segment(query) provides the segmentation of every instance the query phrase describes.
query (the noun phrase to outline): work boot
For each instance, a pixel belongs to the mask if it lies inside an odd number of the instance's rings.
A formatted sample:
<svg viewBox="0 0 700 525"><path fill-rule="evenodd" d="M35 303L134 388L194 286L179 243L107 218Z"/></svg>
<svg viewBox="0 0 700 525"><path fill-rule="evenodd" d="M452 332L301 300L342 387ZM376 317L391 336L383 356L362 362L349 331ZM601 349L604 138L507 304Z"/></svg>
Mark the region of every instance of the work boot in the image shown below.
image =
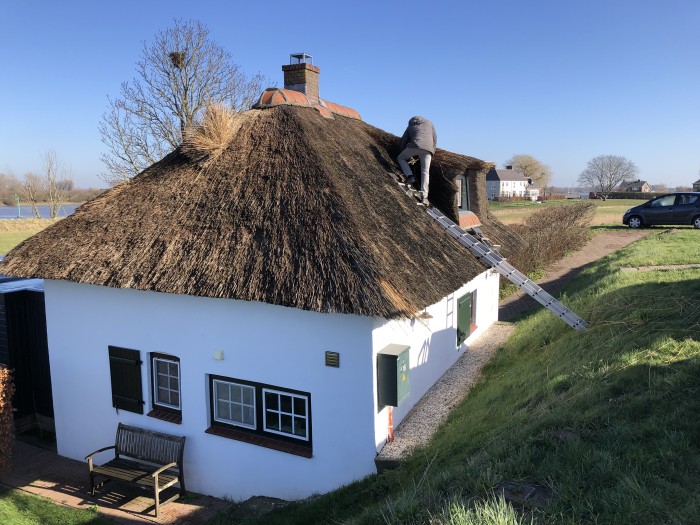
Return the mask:
<svg viewBox="0 0 700 525"><path fill-rule="evenodd" d="M430 206L430 203L427 197L421 194L418 198L420 203L427 207Z"/></svg>
<svg viewBox="0 0 700 525"><path fill-rule="evenodd" d="M409 186L413 186L415 183L415 178L414 176L410 176L406 178L405 183L405 184Z"/></svg>

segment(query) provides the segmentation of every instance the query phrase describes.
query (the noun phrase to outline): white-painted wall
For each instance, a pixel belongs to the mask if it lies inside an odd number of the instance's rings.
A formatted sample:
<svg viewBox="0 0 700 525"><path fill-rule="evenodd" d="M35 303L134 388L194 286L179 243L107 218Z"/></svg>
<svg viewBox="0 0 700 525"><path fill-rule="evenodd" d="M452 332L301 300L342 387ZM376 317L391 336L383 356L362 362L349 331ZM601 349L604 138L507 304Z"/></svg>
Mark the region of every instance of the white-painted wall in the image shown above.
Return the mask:
<svg viewBox="0 0 700 525"><path fill-rule="evenodd" d="M259 494L293 500L335 488L375 472L374 457L386 440L388 409L377 406L376 354L389 343L410 345L410 394L393 413L396 426L410 409L472 342L498 318L498 274L488 270L453 294L427 309L432 319L418 321L374 319L348 315L321 314L259 303L203 298L95 286L46 280L45 295L58 454L80 460L98 448L112 444L118 422L186 436L185 465L188 490L240 500ZM227 376L311 393L313 458L305 458L205 433L209 425L208 374ZM182 424L174 424L146 416L151 407L148 355L151 351L180 357L182 405ZM142 385L146 407L142 415L112 408L108 345L140 350L142 361ZM457 349L456 345L457 299L477 288L476 331ZM340 368L325 367L326 350L340 352ZM223 350L224 360L214 360L214 351ZM107 452L96 461L107 461Z"/></svg>
<svg viewBox="0 0 700 525"><path fill-rule="evenodd" d="M392 343L410 346L409 355L410 370L409 377L409 394L398 406L393 408L393 424L395 429L412 408L436 381L446 372L480 335L498 319L498 292L499 274L492 269L484 272L452 294L426 309L432 318L428 319L398 320L389 321L382 319L376 319L373 335L373 358L376 363L377 355L383 348ZM456 346L457 332L457 299L477 289L476 304L476 330L458 347ZM388 407L379 407L377 401L376 364L373 382L374 388L375 442L377 452L385 445L388 434L389 414Z"/></svg>
<svg viewBox="0 0 700 525"><path fill-rule="evenodd" d="M371 334L373 319L347 315L321 314L259 303L192 297L51 281L46 281L45 295L58 450L61 455L80 460L94 450L113 443L118 422L186 436L185 463L188 490L240 500L257 494L293 499L331 490L375 471L373 362ZM309 459L205 433L208 426L207 374L217 374L310 392L314 456ZM148 352L159 352L179 356L182 380L182 424L168 423L145 415L150 407ZM143 415L112 408L108 353L108 344L141 350L143 389L147 405ZM340 352L340 368L325 367L325 350ZM213 359L214 350L224 350L224 361ZM110 456L106 452L97 461L106 461Z"/></svg>

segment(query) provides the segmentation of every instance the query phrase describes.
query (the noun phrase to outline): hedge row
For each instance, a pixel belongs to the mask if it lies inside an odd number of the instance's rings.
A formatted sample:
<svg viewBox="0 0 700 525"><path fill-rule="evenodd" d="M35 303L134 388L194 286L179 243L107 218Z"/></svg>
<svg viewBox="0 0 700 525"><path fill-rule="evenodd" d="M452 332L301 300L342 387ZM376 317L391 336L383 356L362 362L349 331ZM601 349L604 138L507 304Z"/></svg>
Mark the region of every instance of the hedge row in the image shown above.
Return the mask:
<svg viewBox="0 0 700 525"><path fill-rule="evenodd" d="M11 465L13 434L13 412L11 402L12 396L14 392L14 387L10 370L4 365L0 364L0 475L10 471Z"/></svg>

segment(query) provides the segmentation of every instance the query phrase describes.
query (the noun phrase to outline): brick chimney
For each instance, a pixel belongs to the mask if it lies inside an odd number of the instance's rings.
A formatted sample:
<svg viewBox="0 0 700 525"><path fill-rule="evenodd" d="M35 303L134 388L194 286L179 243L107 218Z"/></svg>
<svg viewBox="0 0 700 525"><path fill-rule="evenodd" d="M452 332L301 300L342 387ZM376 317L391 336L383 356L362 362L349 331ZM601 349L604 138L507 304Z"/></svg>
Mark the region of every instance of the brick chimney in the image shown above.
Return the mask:
<svg viewBox="0 0 700 525"><path fill-rule="evenodd" d="M290 54L290 64L281 66L284 73L284 88L300 92L305 94L311 104L319 104L319 77L320 69L313 65L313 56L303 53Z"/></svg>

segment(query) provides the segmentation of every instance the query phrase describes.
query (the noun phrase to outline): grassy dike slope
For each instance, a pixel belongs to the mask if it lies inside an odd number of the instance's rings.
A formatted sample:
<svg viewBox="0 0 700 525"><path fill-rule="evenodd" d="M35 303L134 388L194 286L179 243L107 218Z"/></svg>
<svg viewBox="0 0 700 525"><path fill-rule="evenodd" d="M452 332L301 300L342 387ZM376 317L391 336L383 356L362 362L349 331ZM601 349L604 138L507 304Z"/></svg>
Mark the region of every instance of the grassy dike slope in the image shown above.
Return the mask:
<svg viewBox="0 0 700 525"><path fill-rule="evenodd" d="M259 522L268 524L351 523L545 523L549 524L610 523L621 524L700 523L700 269L624 271L623 267L700 262L700 232L680 228L669 233L661 230L587 268L572 284L565 302L592 324L586 333L575 332L543 310L519 323L517 331L487 367L483 378L426 449L419 451L400 469L367 479L305 503L295 503L264 516ZM508 482L537 488L538 497L515 505L521 517L515 519L488 497ZM484 499L494 518L475 518L468 507ZM221 517L220 523L237 523L235 517Z"/></svg>

